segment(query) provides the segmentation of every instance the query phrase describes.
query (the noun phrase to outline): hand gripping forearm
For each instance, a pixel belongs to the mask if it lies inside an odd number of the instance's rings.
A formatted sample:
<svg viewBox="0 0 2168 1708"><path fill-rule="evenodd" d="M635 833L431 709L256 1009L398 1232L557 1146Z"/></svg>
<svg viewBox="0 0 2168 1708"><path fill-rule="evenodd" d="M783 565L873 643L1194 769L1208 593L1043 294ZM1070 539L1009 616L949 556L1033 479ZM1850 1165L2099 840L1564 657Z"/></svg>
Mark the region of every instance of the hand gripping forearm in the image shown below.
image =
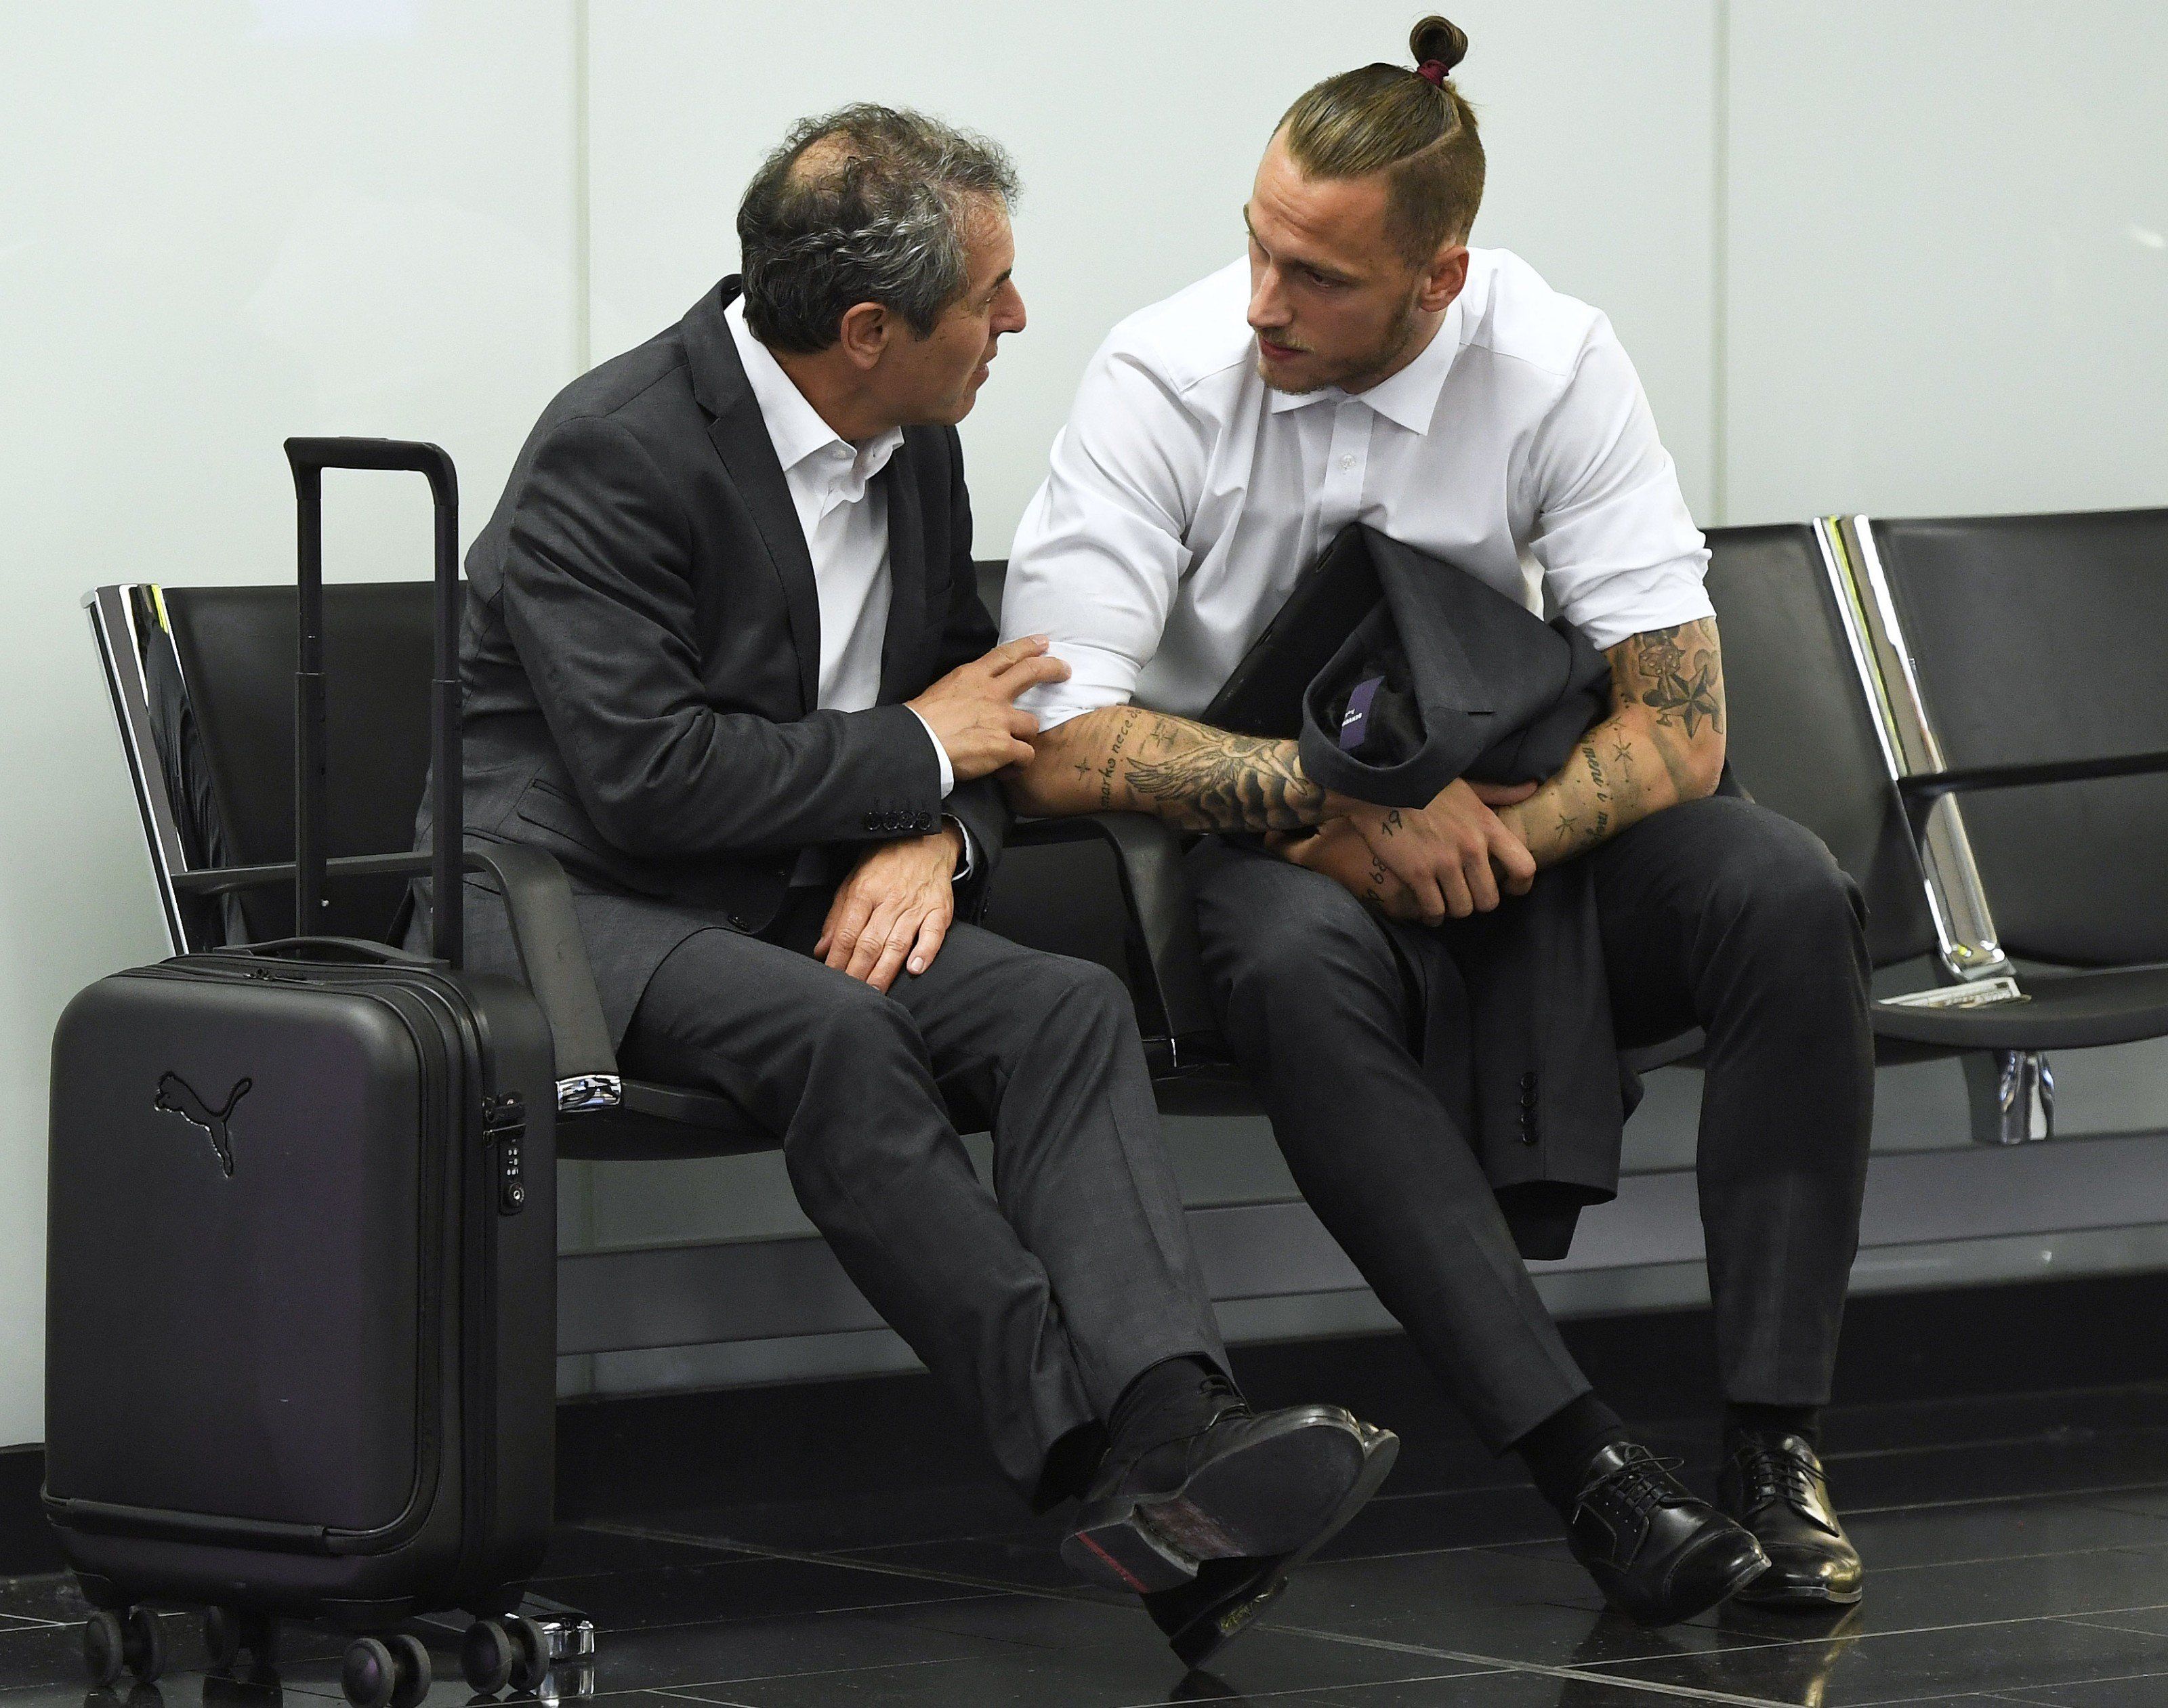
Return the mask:
<svg viewBox="0 0 2168 1708"><path fill-rule="evenodd" d="M1295 742L1242 736L1136 706L1108 707L1068 721L1039 737L1033 761L1003 774L1012 802L1019 812L1050 817L1099 811L1133 811L1150 813L1186 830L1267 831L1315 824L1321 817L1326 792L1302 773Z"/></svg>
<svg viewBox="0 0 2168 1708"><path fill-rule="evenodd" d="M1586 732L1563 769L1528 800L1500 815L1522 838L1539 867L1549 867L1586 851L1654 813L1711 794L1720 775L1724 758L1726 711L1719 641L1714 620L1703 620L1630 636L1607 652L1613 670L1613 715Z"/></svg>

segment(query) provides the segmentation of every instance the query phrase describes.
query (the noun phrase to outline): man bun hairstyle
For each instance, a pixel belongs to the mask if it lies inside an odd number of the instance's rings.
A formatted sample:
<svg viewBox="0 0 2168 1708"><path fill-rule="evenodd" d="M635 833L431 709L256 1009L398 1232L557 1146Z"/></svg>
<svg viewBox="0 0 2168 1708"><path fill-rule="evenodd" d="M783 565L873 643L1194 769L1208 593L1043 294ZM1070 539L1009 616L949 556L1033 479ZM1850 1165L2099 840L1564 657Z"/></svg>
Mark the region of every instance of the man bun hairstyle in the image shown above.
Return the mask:
<svg viewBox="0 0 2168 1708"><path fill-rule="evenodd" d="M811 354L836 343L842 315L858 303L873 301L897 313L918 337L926 337L968 288L970 226L990 203L1007 210L1018 195L1018 178L1007 153L991 141L913 111L860 103L800 121L763 162L745 193L737 214L747 326L770 349Z"/></svg>
<svg viewBox="0 0 2168 1708"><path fill-rule="evenodd" d="M1410 33L1410 49L1419 69L1428 62L1436 61L1449 74L1466 56L1469 45L1465 33L1445 18L1432 14L1421 20Z"/></svg>
<svg viewBox="0 0 2168 1708"><path fill-rule="evenodd" d="M1291 157L1307 176L1329 179L1356 178L1382 172L1388 174L1387 225L1397 247L1411 264L1421 264L1448 242L1465 242L1480 205L1485 178L1485 158L1473 110L1449 77L1469 51L1466 34L1443 17L1432 15L1416 24L1408 39L1416 68L1378 62L1326 79L1309 89L1287 110L1277 130Z"/></svg>

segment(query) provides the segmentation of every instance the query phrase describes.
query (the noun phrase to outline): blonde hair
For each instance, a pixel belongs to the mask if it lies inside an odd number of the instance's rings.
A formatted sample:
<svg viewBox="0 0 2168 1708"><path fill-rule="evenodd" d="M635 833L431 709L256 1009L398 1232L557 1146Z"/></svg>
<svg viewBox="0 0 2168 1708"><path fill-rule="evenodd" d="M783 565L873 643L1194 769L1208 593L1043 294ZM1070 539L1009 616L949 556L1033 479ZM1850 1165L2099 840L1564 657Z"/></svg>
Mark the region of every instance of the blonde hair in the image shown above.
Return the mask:
<svg viewBox="0 0 2168 1708"><path fill-rule="evenodd" d="M1411 32L1410 46L1419 70L1378 62L1323 80L1305 93L1287 111L1277 129L1292 159L1309 176L1337 180L1388 173L1387 225L1398 249L1413 264L1427 261L1443 244L1465 240L1480 204L1485 161L1473 110L1447 75L1467 54L1465 33L1440 16L1422 19Z"/></svg>

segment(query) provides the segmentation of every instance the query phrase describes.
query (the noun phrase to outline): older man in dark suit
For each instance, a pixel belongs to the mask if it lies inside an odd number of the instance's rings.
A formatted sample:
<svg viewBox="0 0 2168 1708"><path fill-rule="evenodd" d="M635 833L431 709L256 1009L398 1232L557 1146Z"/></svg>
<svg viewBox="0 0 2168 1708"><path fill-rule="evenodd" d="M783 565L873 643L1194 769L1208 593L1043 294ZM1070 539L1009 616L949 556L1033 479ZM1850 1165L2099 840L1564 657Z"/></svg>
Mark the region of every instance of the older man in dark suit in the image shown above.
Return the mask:
<svg viewBox="0 0 2168 1708"><path fill-rule="evenodd" d="M468 564L472 592L463 641L469 834L545 848L567 868L607 1016L629 1069L722 1092L778 1135L798 1197L858 1285L986 1432L1006 1475L1040 1505L1081 1496L1064 1554L1101 1582L1142 1592L1180 1648L1199 1651L1223 1622L1198 1563L1301 1551L1345 1519L1384 1473L1393 1442L1335 1407L1254 1413L1235 1388L1188 1240L1124 987L1097 966L1027 950L957 918L956 886L992 869L1007 820L992 774L1031 754L1038 726L1014 696L1067 673L1035 636L999 647L973 581L970 519L957 434L1004 335L1024 326L1007 215L1014 178L997 149L917 115L862 106L800 125L756 176L738 217L746 272L709 291L677 326L572 383L545 410ZM470 913L474 965L512 964L502 902L480 891ZM957 1133L960 1124L992 1132L995 1189L981 1185Z"/></svg>

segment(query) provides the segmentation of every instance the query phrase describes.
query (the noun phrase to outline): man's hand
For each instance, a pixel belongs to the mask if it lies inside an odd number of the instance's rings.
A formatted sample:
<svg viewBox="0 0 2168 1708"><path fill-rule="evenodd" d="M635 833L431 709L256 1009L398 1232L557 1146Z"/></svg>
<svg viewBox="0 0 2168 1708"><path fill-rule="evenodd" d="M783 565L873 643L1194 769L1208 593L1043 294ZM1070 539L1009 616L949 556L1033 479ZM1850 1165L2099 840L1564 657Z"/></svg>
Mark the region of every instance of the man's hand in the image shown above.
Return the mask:
<svg viewBox="0 0 2168 1708"><path fill-rule="evenodd" d="M926 722L948 756L957 782L973 780L1015 764L1028 764L1034 757L1033 740L1039 732L1036 717L1014 707L1016 696L1036 684L1066 679L1071 672L1066 663L1048 655L1048 636L1019 637L950 672L907 703Z"/></svg>
<svg viewBox="0 0 2168 1708"><path fill-rule="evenodd" d="M1268 849L1290 862L1329 877L1362 900L1391 918L1413 922L1422 917L1411 891L1379 859L1354 827L1344 818L1330 821L1318 830L1271 833L1263 838Z"/></svg>
<svg viewBox="0 0 2168 1708"><path fill-rule="evenodd" d="M1347 821L1379 863L1409 891L1418 918L1431 925L1496 908L1501 892L1524 896L1533 883L1537 865L1526 845L1491 809L1525 801L1536 791L1534 785L1497 785L1457 780L1421 809L1386 808L1337 795L1329 798L1325 814Z"/></svg>
<svg viewBox="0 0 2168 1708"><path fill-rule="evenodd" d="M953 876L964 851L961 833L954 824L945 824L937 834L877 843L862 856L837 891L813 953L825 962L885 993L906 965L915 976L933 963L954 916Z"/></svg>

